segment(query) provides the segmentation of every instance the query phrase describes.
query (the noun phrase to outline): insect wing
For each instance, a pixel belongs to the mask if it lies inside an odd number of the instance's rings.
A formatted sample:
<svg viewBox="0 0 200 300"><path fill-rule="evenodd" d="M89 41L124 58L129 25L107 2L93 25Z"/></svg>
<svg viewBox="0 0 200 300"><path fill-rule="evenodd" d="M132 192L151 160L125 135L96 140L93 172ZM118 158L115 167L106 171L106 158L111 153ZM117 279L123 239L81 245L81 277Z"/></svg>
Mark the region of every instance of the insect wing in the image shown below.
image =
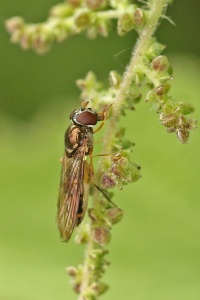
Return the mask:
<svg viewBox="0 0 200 300"><path fill-rule="evenodd" d="M64 153L62 164L61 178L60 185L60 190L58 204L58 211L57 218L58 226L60 233L61 237L64 241L68 241L73 231L75 226L79 224L82 220L85 209L83 204L84 188L84 170L85 146L83 145L77 149L72 158L67 158Z"/></svg>

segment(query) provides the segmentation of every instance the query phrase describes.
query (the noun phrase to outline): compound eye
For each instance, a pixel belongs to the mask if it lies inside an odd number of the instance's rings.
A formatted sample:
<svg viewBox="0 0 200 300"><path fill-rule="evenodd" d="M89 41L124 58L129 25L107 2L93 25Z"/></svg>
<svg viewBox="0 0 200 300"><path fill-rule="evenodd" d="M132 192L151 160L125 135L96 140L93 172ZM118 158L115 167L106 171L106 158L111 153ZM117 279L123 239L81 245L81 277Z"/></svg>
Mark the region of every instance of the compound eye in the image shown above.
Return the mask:
<svg viewBox="0 0 200 300"><path fill-rule="evenodd" d="M96 113L88 112L90 111L85 111L81 113L76 117L76 121L80 124L89 126L89 125L91 126L96 125L98 120L97 118L97 114Z"/></svg>

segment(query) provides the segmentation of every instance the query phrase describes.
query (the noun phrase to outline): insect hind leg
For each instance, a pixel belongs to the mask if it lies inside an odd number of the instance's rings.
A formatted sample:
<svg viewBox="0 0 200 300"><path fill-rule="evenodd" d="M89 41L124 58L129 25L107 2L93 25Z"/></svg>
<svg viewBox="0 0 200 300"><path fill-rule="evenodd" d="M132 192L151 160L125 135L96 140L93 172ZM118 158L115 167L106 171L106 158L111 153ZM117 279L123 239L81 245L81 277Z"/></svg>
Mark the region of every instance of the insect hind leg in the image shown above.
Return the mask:
<svg viewBox="0 0 200 300"><path fill-rule="evenodd" d="M119 207L112 201L111 200L108 196L103 189L102 189L97 185L93 182L94 185L98 191L102 193L102 194L106 199L110 204L111 202L111 205L119 209Z"/></svg>

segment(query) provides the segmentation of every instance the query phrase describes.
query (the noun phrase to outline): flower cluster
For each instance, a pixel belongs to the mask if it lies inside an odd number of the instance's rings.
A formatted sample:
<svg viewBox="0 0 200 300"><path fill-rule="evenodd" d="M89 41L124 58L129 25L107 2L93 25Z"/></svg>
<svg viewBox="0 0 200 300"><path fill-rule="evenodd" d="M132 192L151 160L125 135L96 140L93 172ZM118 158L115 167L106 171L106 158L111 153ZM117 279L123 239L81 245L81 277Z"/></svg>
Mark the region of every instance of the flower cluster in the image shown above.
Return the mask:
<svg viewBox="0 0 200 300"><path fill-rule="evenodd" d="M127 185L128 183L135 182L142 177L141 176L139 169L140 171L140 167L136 164L131 162L129 158L125 156L128 153L122 153L114 155L111 159L110 166L111 167L107 168L103 175L101 181L101 186L106 189L108 188L112 188L117 186L119 189L123 189L123 185Z"/></svg>
<svg viewBox="0 0 200 300"><path fill-rule="evenodd" d="M76 242L79 244L86 244L87 248L85 260L83 264L79 264L77 268L71 266L66 269L71 278L71 282L75 290L83 299L87 300L94 299L94 300L108 289L108 285L102 282L100 279L105 271L109 263L106 258L108 252L105 247L109 242L111 238L111 230L113 225L117 223L121 220L123 214L122 210L108 202L105 198L101 198L99 205L99 209L89 209L90 224L82 224L78 229L78 233L76 237Z"/></svg>
<svg viewBox="0 0 200 300"><path fill-rule="evenodd" d="M102 36L107 37L112 29L112 20L117 20L117 31L119 35L123 35L133 29L140 30L145 23L145 14L147 13L136 5L130 3L133 1L123 0L124 1L111 0L108 1L104 0L88 0L84 1L78 0L68 0L68 1L55 6L50 10L50 14L47 20L42 23L32 24L28 24L20 17L14 17L6 21L5 23L7 30L11 35L11 41L14 43L19 43L23 49L33 48L36 52L41 53L47 51L53 42L61 42L69 37L80 33L85 32L87 36L92 39L96 37L98 34Z"/></svg>
<svg viewBox="0 0 200 300"><path fill-rule="evenodd" d="M183 143L188 143L190 131L196 128L196 120L186 117L193 112L194 112L194 108L189 104L182 102L176 102L170 97L168 93L170 89L170 84L169 82L172 78L171 70L166 56L160 55L152 60L151 64L151 68L148 74L148 78L153 87L148 93L146 97L146 101L153 103L156 110L160 115L160 120L162 125L164 125L169 133L176 133L179 140Z"/></svg>

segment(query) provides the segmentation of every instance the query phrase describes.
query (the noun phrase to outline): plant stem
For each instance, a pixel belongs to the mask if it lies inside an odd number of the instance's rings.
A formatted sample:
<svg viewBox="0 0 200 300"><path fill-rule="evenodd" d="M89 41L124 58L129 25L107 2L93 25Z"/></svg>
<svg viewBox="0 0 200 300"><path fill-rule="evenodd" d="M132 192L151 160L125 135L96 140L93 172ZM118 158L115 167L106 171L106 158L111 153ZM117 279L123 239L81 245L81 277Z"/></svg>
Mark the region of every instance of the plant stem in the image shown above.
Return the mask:
<svg viewBox="0 0 200 300"><path fill-rule="evenodd" d="M84 300L84 293L87 289L90 283L90 261L89 256L94 246L93 244L94 244L92 237L92 235L88 242L86 246L85 253L85 257L83 269L83 279L82 283L80 287L80 293L78 299L79 300ZM91 231L91 226L90 228L90 233Z"/></svg>
<svg viewBox="0 0 200 300"><path fill-rule="evenodd" d="M128 94L128 92L136 74L139 66L141 65L144 55L148 48L153 34L158 24L160 18L169 1L170 0L155 0L150 3L151 7L149 12L149 16L146 24L140 35L140 37L136 45L133 50L132 55L131 61L127 67L122 80L116 100L113 106L112 116L107 123L107 132L105 133L105 137L103 145L102 153L111 153L112 147L112 141L115 134L116 128L116 124L120 116L121 108L125 101ZM90 226L90 238L88 242L85 254L85 259L83 267L83 280L80 287L80 294L78 300L85 300L84 293L92 282L92 275L90 270L89 259L91 251L98 246L96 244L93 240L92 235L92 226ZM101 208L99 201L99 193L95 191L93 199L93 208L97 210ZM99 162L97 174L97 178L99 179L101 172L101 168L102 164L100 158Z"/></svg>
<svg viewBox="0 0 200 300"><path fill-rule="evenodd" d="M105 135L106 138L104 142L102 153L111 153L112 142L115 132L116 124L120 116L121 109L128 95L130 87L136 75L138 69L142 62L144 55L148 48L149 44L158 24L159 20L169 1L167 0L154 0L151 7L146 25L143 29L137 42L137 43L132 52L132 57L129 64L126 69L124 73L123 77L116 100L113 106L112 116L108 122L107 131Z"/></svg>

